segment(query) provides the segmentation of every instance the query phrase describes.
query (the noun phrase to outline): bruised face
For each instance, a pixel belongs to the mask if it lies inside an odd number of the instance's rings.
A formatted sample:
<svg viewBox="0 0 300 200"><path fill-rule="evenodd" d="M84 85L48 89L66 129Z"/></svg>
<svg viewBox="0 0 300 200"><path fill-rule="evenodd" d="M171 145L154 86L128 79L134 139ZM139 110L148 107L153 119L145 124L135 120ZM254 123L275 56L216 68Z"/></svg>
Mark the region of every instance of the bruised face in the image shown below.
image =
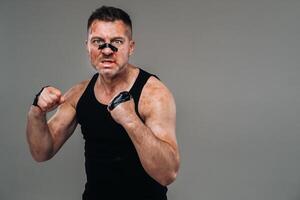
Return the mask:
<svg viewBox="0 0 300 200"><path fill-rule="evenodd" d="M128 65L129 57L133 52L134 48L134 42L131 38L131 33L129 27L122 22L121 20L117 20L113 22L109 22L97 20L95 20L91 25L88 31L87 49L92 66L102 75L108 77L113 77L123 70ZM108 43L119 49L115 52L112 48L107 47L100 49L98 47L106 43Z"/></svg>

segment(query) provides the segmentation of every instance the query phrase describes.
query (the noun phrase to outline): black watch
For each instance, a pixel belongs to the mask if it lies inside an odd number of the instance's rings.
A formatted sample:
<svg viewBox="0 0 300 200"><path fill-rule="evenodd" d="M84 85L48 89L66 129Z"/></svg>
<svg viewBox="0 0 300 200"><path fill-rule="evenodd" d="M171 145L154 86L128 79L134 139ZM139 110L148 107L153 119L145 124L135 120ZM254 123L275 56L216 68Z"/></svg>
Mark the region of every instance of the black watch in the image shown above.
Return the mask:
<svg viewBox="0 0 300 200"><path fill-rule="evenodd" d="M115 107L121 103L126 102L124 101L129 101L131 98L131 94L129 92L125 91L122 92L116 96L108 106L108 108L110 111L114 109Z"/></svg>

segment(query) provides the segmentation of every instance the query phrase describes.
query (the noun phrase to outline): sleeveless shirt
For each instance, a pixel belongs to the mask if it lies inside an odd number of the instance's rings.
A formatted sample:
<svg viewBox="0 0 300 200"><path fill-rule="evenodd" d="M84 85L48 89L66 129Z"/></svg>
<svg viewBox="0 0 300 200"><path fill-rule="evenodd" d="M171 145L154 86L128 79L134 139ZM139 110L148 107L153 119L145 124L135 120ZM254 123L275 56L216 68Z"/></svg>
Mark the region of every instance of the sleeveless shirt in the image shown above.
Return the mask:
<svg viewBox="0 0 300 200"><path fill-rule="evenodd" d="M76 114L77 120L80 125L85 143L85 167L87 180L83 197L84 200L114 199L166 200L167 187L161 185L151 177L147 173L142 166L135 148L130 138L124 128L114 121L107 109L107 105L100 103L96 98L94 91L94 86L99 75L97 72L92 78L78 102L76 109ZM139 99L143 88L150 76L155 76L139 68L139 73L133 85L129 91L133 98L135 103L135 110L139 117L138 106Z"/></svg>

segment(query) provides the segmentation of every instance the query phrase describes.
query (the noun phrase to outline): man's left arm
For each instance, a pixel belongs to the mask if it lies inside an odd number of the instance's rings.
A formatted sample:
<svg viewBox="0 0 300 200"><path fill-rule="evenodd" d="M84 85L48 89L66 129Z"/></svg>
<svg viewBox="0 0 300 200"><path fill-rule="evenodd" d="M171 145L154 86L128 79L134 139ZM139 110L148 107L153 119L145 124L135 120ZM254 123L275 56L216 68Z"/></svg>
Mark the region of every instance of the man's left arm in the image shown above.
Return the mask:
<svg viewBox="0 0 300 200"><path fill-rule="evenodd" d="M134 102L132 99L117 106L111 113L113 118L125 128L136 149L143 167L149 175L162 185L169 185L175 180L179 167L179 151L175 133L176 125L176 108L174 99L171 93L158 79L151 77L145 86L142 92L139 105L139 111L144 121L144 123L136 114L134 107Z"/></svg>

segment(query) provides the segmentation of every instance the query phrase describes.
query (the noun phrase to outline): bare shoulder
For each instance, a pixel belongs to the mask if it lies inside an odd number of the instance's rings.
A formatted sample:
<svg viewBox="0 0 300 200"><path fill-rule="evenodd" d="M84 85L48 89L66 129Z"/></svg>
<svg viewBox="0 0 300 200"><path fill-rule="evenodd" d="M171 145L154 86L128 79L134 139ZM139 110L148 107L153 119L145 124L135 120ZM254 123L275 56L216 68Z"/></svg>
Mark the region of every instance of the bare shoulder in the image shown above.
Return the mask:
<svg viewBox="0 0 300 200"><path fill-rule="evenodd" d="M139 111L142 116L142 118L146 118L157 112L161 114L165 113L166 114L171 116L175 115L176 108L175 105L175 101L173 96L171 92L161 81L156 78L152 76L148 79L148 80L143 89L141 95L139 105Z"/></svg>
<svg viewBox="0 0 300 200"><path fill-rule="evenodd" d="M85 80L79 83L78 83L69 89L64 95L66 99L66 101L70 103L72 106L72 107L76 108L77 103L81 96L85 90L90 80Z"/></svg>

